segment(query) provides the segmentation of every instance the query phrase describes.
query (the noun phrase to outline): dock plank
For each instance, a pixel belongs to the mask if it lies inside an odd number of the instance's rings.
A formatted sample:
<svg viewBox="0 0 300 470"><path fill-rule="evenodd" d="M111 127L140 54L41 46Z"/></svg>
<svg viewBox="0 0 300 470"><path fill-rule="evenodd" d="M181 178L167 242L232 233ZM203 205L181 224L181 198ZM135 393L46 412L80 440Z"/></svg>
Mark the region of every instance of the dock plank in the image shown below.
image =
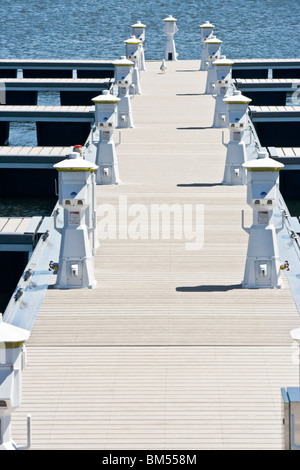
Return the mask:
<svg viewBox="0 0 300 470"><path fill-rule="evenodd" d="M23 226L24 222L24 218L16 217L11 217L13 218L8 218L7 221L2 229L2 232L6 232L17 233L21 231L21 227ZM28 220L27 219L26 224L28 224Z"/></svg>

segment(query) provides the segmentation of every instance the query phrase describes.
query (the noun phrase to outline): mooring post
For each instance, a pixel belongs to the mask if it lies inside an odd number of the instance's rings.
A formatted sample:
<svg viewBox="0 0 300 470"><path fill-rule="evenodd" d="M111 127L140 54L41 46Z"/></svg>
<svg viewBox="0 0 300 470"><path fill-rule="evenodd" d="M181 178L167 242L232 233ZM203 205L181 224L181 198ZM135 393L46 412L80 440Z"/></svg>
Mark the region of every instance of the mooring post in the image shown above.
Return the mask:
<svg viewBox="0 0 300 470"><path fill-rule="evenodd" d="M115 145L113 137L114 130L118 123L118 116L117 109L120 98L110 94L108 90L104 90L102 94L92 99L95 104L95 125L99 133L99 140L97 145L96 158L95 164L99 167L96 171L96 184L119 184L120 180L119 175L118 163Z"/></svg>
<svg viewBox="0 0 300 470"><path fill-rule="evenodd" d="M145 57L145 53L143 44L145 41L145 33L146 25L140 22L142 21L137 21L137 23L133 24L132 27L133 34L137 39L141 41L140 46L140 70L144 71L146 70Z"/></svg>
<svg viewBox="0 0 300 470"><path fill-rule="evenodd" d="M132 80L132 84L129 89L130 95L137 95L141 94L140 75L140 64L141 48L140 50L141 41L132 35L129 39L125 40L126 52L126 58L133 62Z"/></svg>
<svg viewBox="0 0 300 470"><path fill-rule="evenodd" d="M91 222L90 209L93 206L91 185L95 185L95 180L93 174L97 168L96 165L82 158L78 152L72 152L68 158L54 165L59 174L59 203L64 212L63 225L61 228L57 227L55 218L55 229L61 233L61 241L57 273L57 279L55 287L60 289L81 288L93 288L96 284L94 273L94 258L95 250L93 249L94 241L91 241L91 230L96 228L96 226L90 227Z"/></svg>
<svg viewBox="0 0 300 470"><path fill-rule="evenodd" d="M213 66L215 67L216 75L216 79L214 91L215 91L215 105L214 114L213 127L218 128L224 128L228 127L227 105L224 101L225 96L229 93L230 88L232 84L232 66L234 62L230 60L225 57L224 57L213 62Z"/></svg>
<svg viewBox="0 0 300 470"><path fill-rule="evenodd" d="M268 153L264 151L260 151L257 158L242 164L247 171L247 202L253 211L253 222L251 227L247 231L249 234L248 246L244 278L242 284L243 288L279 288L282 286L281 271L281 266L275 227L273 219L273 212L278 203L279 191L279 170L285 166L268 157Z"/></svg>
<svg viewBox="0 0 300 470"><path fill-rule="evenodd" d="M213 62L221 58L221 47L222 41L215 36L211 35L205 42L207 49L208 58L206 63L207 67L206 68L207 72L206 85L205 94L213 94L215 91L214 86L216 79L216 71Z"/></svg>
<svg viewBox="0 0 300 470"><path fill-rule="evenodd" d="M205 21L205 23L201 25L200 24L201 34L202 50L200 66L200 71L204 71L207 69L205 64L208 60L208 49L206 45L205 46L205 41L213 34L213 30L215 26L208 21Z"/></svg>
<svg viewBox="0 0 300 470"><path fill-rule="evenodd" d="M115 69L115 83L118 88L118 97L120 100L118 104L117 111L118 117L117 128L130 128L134 127L133 122L132 112L131 101L129 93L129 89L132 83L132 72L134 63L128 60L124 55L120 59L113 62Z"/></svg>
<svg viewBox="0 0 300 470"><path fill-rule="evenodd" d="M247 113L249 104L251 99L242 95L240 91L236 91L230 96L225 97L224 101L227 106L228 126L230 133L230 138L227 147L223 184L234 185L242 185L246 184L246 173L243 165L247 159L245 136L245 132L248 127L248 117Z"/></svg>
<svg viewBox="0 0 300 470"><path fill-rule="evenodd" d="M178 31L177 24L176 25L177 20L171 15L168 16L168 17L164 19L165 24L164 25L164 32L167 36L167 40L165 48L165 53L164 57L166 61L176 61L178 55L176 51L175 43L174 38L175 33Z"/></svg>
<svg viewBox="0 0 300 470"><path fill-rule="evenodd" d="M7 323L2 320L2 316L0 313L0 450L16 450L18 447L12 438L12 428L11 424L12 414L21 404L22 400L22 372L26 365L26 353L25 342L29 339L30 331L15 326Z"/></svg>

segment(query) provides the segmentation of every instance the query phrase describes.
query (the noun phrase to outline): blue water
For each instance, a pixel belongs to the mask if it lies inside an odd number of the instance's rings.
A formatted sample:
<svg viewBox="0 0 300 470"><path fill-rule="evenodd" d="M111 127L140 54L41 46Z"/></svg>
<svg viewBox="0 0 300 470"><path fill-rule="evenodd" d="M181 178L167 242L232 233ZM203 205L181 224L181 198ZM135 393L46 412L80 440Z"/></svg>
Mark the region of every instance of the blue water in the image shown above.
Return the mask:
<svg viewBox="0 0 300 470"><path fill-rule="evenodd" d="M145 54L147 60L159 60L163 57L166 37L163 32L164 20L171 13L177 20L178 32L175 37L178 59L201 59L200 25L209 19L215 26L214 32L223 41L222 53L231 58L292 58L299 57L300 10L300 0L226 0L192 0L188 1L170 0L167 5L162 1L143 1L131 0L127 2L116 0L112 2L100 0L0 0L1 31L0 38L0 58L53 59L115 59L125 54L124 42L132 33L131 25L139 20L146 25L147 50ZM9 145L37 145L35 124L20 124L16 123L11 125ZM38 104L59 104L58 95L40 92Z"/></svg>
<svg viewBox="0 0 300 470"><path fill-rule="evenodd" d="M164 52L165 36L163 32L163 19L171 14L177 19L178 32L175 37L179 59L195 59L200 56L200 24L207 20L211 21L215 26L215 33L223 41L222 52L231 58L294 58L299 56L300 8L300 0L191 0L187 1L171 0L167 2L132 0L128 2L117 0L112 1L92 0L1 0L0 5L1 30L0 41L0 58L82 59L114 59L125 53L124 41L131 35L131 25L139 20L146 24L146 32L148 47L146 53L146 60L161 59Z"/></svg>

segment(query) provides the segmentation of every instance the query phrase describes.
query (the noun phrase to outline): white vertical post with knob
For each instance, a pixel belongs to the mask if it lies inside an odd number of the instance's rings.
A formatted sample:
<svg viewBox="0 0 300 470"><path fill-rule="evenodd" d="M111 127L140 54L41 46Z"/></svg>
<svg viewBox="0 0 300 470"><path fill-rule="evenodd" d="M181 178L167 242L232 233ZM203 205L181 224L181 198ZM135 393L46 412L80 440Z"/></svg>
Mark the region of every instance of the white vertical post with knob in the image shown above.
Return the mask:
<svg viewBox="0 0 300 470"><path fill-rule="evenodd" d="M133 62L132 80L132 84L129 90L130 95L137 95L141 94L140 73L141 45L141 41L134 36L136 35L131 35L130 39L125 40L126 54L127 59Z"/></svg>
<svg viewBox="0 0 300 470"><path fill-rule="evenodd" d="M206 64L208 60L208 48L205 42L213 33L213 30L215 26L208 21L205 21L205 23L201 25L200 24L201 32L202 50L200 66L200 71L204 71L208 69L207 68Z"/></svg>
<svg viewBox="0 0 300 470"><path fill-rule="evenodd" d="M268 157L268 152L260 151L257 158L244 163L243 165L247 171L247 202L253 210L253 222L251 227L246 229L243 225L244 230L249 234L247 256L244 277L242 284L243 288L279 288L282 286L281 271L281 266L274 222L273 212L278 203L279 189L279 171L284 165Z"/></svg>
<svg viewBox="0 0 300 470"><path fill-rule="evenodd" d="M15 450L20 449L12 439L12 413L21 405L22 399L22 372L26 365L26 355L25 342L29 339L30 333L29 331L7 323L2 320L2 316L0 313L0 450ZM30 432L28 435L28 444L26 448L30 448Z"/></svg>
<svg viewBox="0 0 300 470"><path fill-rule="evenodd" d="M243 165L247 159L245 136L245 132L248 127L248 106L251 101L251 99L242 95L240 91L238 91L233 93L233 95L224 97L224 101L227 106L227 111L228 127L230 131L230 137L227 146L226 157L223 181L223 184L234 185L244 185L246 182L246 173Z"/></svg>
<svg viewBox="0 0 300 470"><path fill-rule="evenodd" d="M132 112L131 101L129 93L129 89L132 83L132 68L134 64L133 62L128 60L124 55L120 59L113 62L115 69L115 75L114 73L115 83L118 88L118 97L120 100L117 107L117 114L118 118L116 127L121 128L130 128L134 127L133 122Z"/></svg>
<svg viewBox="0 0 300 470"><path fill-rule="evenodd" d="M54 165L59 174L59 203L64 212L62 228L57 226L57 213L55 214L54 223L55 228L61 235L61 240L57 273L57 278L55 287L60 289L81 288L93 288L96 284L96 280L94 274L94 248L90 233L91 230L96 230L96 226L90 227L89 207L92 203L91 198L92 192L89 187L96 182L92 176L97 168L96 165L80 157L79 153L73 152L68 158Z"/></svg>
<svg viewBox="0 0 300 470"><path fill-rule="evenodd" d="M207 45L207 50L208 56L206 64L207 75L206 80L206 85L205 94L213 94L215 90L214 89L214 85L216 81L216 71L213 62L221 58L221 45L223 41L212 35L205 42L206 47Z"/></svg>
<svg viewBox="0 0 300 470"><path fill-rule="evenodd" d="M228 127L227 105L224 101L225 95L227 95L232 84L232 66L234 62L224 57L213 62L216 71L215 94L215 105L214 114L213 127L218 128L224 128Z"/></svg>
<svg viewBox="0 0 300 470"><path fill-rule="evenodd" d="M95 125L99 133L99 140L97 144L96 158L95 162L98 167L96 171L96 184L119 184L120 181L119 174L117 157L113 135L114 130L118 123L117 106L121 99L111 94L110 94L108 90L104 90L101 95L96 97L92 100L95 104Z"/></svg>
<svg viewBox="0 0 300 470"><path fill-rule="evenodd" d="M137 23L133 24L132 27L133 34L140 42L140 70L144 71L146 70L145 59L145 53L143 43L144 45L145 39L145 33L146 25L140 22L142 21L137 21Z"/></svg>

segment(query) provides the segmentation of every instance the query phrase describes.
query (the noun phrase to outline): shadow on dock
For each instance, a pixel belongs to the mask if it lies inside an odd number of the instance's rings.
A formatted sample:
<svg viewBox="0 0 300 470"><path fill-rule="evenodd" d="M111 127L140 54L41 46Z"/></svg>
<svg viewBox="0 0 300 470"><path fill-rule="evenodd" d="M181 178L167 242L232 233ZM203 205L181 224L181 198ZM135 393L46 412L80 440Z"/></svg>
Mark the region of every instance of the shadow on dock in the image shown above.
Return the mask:
<svg viewBox="0 0 300 470"><path fill-rule="evenodd" d="M211 125L210 127L178 127L175 129L180 130L205 130L212 129Z"/></svg>
<svg viewBox="0 0 300 470"><path fill-rule="evenodd" d="M177 184L177 187L208 187L223 186L223 184L221 183L189 183L183 184L183 183L181 184Z"/></svg>
<svg viewBox="0 0 300 470"><path fill-rule="evenodd" d="M205 94L203 93L177 93L176 96L202 96Z"/></svg>
<svg viewBox="0 0 300 470"><path fill-rule="evenodd" d="M241 289L242 288L242 284L233 284L231 285L209 285L193 286L189 286L177 287L176 290L178 292L225 292L231 290L237 289Z"/></svg>

